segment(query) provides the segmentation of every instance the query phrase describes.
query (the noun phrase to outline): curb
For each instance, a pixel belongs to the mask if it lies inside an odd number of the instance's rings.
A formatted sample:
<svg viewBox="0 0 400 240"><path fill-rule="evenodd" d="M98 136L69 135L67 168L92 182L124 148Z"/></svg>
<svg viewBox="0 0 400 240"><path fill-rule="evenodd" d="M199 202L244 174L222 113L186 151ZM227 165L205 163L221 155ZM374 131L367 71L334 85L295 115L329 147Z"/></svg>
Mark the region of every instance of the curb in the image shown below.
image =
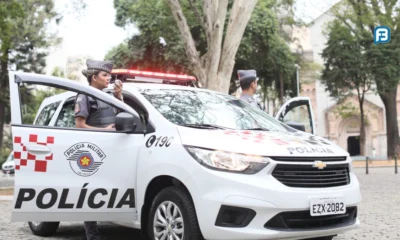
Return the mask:
<svg viewBox="0 0 400 240"><path fill-rule="evenodd" d="M0 201L13 201L13 196L9 195L11 196L0 196Z"/></svg>

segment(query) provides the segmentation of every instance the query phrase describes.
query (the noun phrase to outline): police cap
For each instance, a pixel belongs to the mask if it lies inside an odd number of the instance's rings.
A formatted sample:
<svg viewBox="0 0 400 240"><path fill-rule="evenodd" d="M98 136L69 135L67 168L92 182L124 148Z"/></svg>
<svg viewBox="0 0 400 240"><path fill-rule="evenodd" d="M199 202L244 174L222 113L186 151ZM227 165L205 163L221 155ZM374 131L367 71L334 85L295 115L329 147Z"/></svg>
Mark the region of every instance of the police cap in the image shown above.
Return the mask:
<svg viewBox="0 0 400 240"><path fill-rule="evenodd" d="M239 81L242 82L249 82L249 83L253 81L257 80L257 75L256 70L238 70Z"/></svg>
<svg viewBox="0 0 400 240"><path fill-rule="evenodd" d="M94 71L98 70L100 71L104 71L108 73L111 73L113 66L113 62L109 61L105 61L93 60L88 59L86 63L87 65L87 69L82 71L85 76L92 75Z"/></svg>

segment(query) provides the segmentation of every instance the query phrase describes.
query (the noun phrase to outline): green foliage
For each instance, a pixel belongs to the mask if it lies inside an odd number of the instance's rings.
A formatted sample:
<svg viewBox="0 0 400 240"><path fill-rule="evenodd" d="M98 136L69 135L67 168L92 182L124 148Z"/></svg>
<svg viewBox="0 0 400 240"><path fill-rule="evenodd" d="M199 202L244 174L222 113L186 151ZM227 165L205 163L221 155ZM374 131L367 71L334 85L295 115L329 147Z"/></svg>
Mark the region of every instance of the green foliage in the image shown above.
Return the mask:
<svg viewBox="0 0 400 240"><path fill-rule="evenodd" d="M336 110L335 108L334 113L336 117L340 117L343 119L345 119L353 117L360 117L361 113L360 114L360 109L358 106L354 106L353 104L349 102L350 103L344 103L337 105ZM366 126L370 125L367 117L365 113L364 116L365 127Z"/></svg>
<svg viewBox="0 0 400 240"><path fill-rule="evenodd" d="M348 29L357 40L362 47L361 53L365 56L365 60L369 65L367 68L371 78L376 82L378 93L386 93L391 91L398 86L400 78L400 43L399 39L400 35L400 15L399 0L381 0L365 1L345 0L334 9L338 20L344 28ZM391 40L389 43L374 45L373 40L374 28L377 26L388 26L391 30Z"/></svg>
<svg viewBox="0 0 400 240"><path fill-rule="evenodd" d="M236 62L232 76L232 80L237 79L237 70L242 69L256 69L264 92L276 89L280 89L280 77L284 84L284 93L287 89L290 96L294 96L297 92L295 63L302 63L300 56L292 53L285 39L289 40L289 36L283 30L283 24L290 25L295 23L290 14L281 19L276 16L277 6L280 9L291 5L292 1L282 2L279 6L275 1L269 0L263 0L258 2L253 12L249 23L248 24L236 57ZM232 83L230 91L233 92L239 87Z"/></svg>
<svg viewBox="0 0 400 240"><path fill-rule="evenodd" d="M322 56L325 62L325 67L322 73L321 82L326 85L326 90L329 91L331 96L340 100L352 94L354 90L357 90L359 98L363 100L364 92L369 90L371 83L371 78L369 73L370 65L365 54L365 49L361 41L339 20L334 20L329 27L329 31L327 45L323 51Z"/></svg>
<svg viewBox="0 0 400 240"><path fill-rule="evenodd" d="M54 34L49 32L47 28L51 21L57 18L57 14L55 13L53 0L23 0L19 1L6 1L7 3L0 1L0 11L4 11L4 8L10 12L5 15L0 14L1 33L0 36L0 88L6 90L0 92L0 109L5 106L4 116L0 110L0 128L3 126L2 121L10 122L8 80L8 71L13 65L12 69L38 73L43 73L46 63L47 50L49 46L56 44L59 40ZM8 3L12 6L7 6Z"/></svg>
<svg viewBox="0 0 400 240"><path fill-rule="evenodd" d="M55 67L52 72L51 75L54 76L62 78L66 77L65 76L64 71L59 67Z"/></svg>
<svg viewBox="0 0 400 240"><path fill-rule="evenodd" d="M122 43L114 48L106 55L105 59L113 60L117 67L124 67L144 70L182 73L184 72L189 73L186 55L179 31L169 9L164 0L114 0L114 6L117 13L115 22L117 26L126 27L133 23L140 30L140 34L134 36L126 42ZM195 40L198 46L205 43L201 33L201 28L196 22L194 16L189 9L188 4L182 4L189 24L195 36ZM160 36L165 40L166 45L160 44Z"/></svg>
<svg viewBox="0 0 400 240"><path fill-rule="evenodd" d="M124 28L134 23L141 33L133 37L126 42L122 43L114 48L106 55L105 59L113 60L117 67L121 67L191 74L179 30L169 8L164 0L114 0L114 6L117 12L115 24ZM293 0L276 1L272 0L259 0L252 14L252 18L248 24L236 57L236 62L231 78L230 94L239 87L235 84L238 69L256 69L265 86L275 85L279 89L279 77L281 73L284 83L284 87L296 93L296 83L294 63L298 62L298 56L292 54L285 40L286 36L282 29L283 25L296 24L290 14L278 19L276 12L278 8L285 10L288 14L292 11ZM207 52L207 46L203 31L194 13L190 7L188 1L180 1L189 25L197 48L201 55ZM166 46L160 45L160 36L166 40ZM195 1L201 10L201 1ZM229 1L231 6L233 1Z"/></svg>

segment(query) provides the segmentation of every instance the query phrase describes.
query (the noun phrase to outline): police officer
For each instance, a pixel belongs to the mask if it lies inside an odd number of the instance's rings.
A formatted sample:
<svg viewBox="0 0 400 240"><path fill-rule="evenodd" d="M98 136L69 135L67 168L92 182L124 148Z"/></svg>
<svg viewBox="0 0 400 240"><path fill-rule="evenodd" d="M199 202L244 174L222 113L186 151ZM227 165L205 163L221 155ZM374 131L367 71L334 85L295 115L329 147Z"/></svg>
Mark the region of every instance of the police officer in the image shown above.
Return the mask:
<svg viewBox="0 0 400 240"><path fill-rule="evenodd" d="M92 97L82 94L78 94L75 104L75 119L76 127L81 128L100 128L113 129L116 115L118 112L116 108L106 103L92 98ZM113 66L112 62L105 61L87 60L87 69L82 72L86 76L90 86L94 87L100 90L107 88L111 78L110 74ZM122 92L122 83L119 81L114 84L114 96L122 101L123 101Z"/></svg>
<svg viewBox="0 0 400 240"><path fill-rule="evenodd" d="M238 70L238 72L239 80L242 91L240 98L242 100L262 110L261 106L258 104L254 98L254 94L256 93L257 87L257 83L258 79L256 74L256 70Z"/></svg>
<svg viewBox="0 0 400 240"><path fill-rule="evenodd" d="M106 129L114 130L115 117L118 112L113 106L83 94L78 94L75 103L75 123L77 128ZM111 71L113 66L112 62L105 61L87 60L87 69L83 71L83 73L91 86L100 90L107 88L111 78ZM91 221L89 222L84 222L85 232L88 240L101 240L96 221ZM122 92L122 83L118 84L114 84L114 96L122 101L123 101Z"/></svg>

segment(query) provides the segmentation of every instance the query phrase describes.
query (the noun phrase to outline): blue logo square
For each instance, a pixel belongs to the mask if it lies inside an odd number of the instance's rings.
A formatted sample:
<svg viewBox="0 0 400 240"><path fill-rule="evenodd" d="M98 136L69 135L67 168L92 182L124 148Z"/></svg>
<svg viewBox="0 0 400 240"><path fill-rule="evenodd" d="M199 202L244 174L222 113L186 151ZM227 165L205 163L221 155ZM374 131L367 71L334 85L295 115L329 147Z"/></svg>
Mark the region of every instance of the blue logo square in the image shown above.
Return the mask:
<svg viewBox="0 0 400 240"><path fill-rule="evenodd" d="M384 26L376 26L374 30L374 44L385 43L386 43L390 42L391 36L391 32L389 28L390 27Z"/></svg>

